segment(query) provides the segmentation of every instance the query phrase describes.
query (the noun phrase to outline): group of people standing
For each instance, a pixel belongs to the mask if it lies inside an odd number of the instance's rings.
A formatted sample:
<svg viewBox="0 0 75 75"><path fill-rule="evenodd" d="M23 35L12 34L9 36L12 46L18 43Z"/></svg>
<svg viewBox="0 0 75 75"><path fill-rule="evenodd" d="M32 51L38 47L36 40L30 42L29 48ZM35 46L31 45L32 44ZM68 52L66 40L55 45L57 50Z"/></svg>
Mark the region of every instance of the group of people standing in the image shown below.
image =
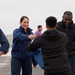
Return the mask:
<svg viewBox="0 0 75 75"><path fill-rule="evenodd" d="M42 29L42 25L39 25L37 28L39 29L34 33L33 34L32 30L29 26L29 18L26 16L22 16L20 20L20 24L19 28L15 29L13 32L13 38L11 55L11 75L20 75L21 70L22 71L22 75L32 75L32 62L35 68L36 67L38 63L37 62L33 55L33 52L37 51L40 47L42 49L42 53L44 65L44 75L75 75L75 25L73 21L73 15L71 11L65 11L62 17L62 21L58 22L57 23L57 18L53 16L51 16L47 17L45 21L46 25L46 30L42 33L41 34ZM0 45L1 43L0 51L0 55L2 55L8 52L9 44L9 43L6 37L0 28ZM33 43L32 41L33 39Z"/></svg>

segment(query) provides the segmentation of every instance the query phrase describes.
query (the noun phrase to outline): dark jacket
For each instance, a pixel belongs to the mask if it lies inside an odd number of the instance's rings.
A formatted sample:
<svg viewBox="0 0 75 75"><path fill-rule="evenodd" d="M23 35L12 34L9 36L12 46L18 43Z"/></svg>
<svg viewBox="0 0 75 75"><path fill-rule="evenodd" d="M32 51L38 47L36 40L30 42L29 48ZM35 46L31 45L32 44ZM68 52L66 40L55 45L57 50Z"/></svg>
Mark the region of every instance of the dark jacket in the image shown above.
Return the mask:
<svg viewBox="0 0 75 75"><path fill-rule="evenodd" d="M26 33L23 28L20 26L19 28L14 30L13 33L13 39L12 52L11 53L13 57L16 57L22 59L26 61L31 58L32 53L30 53L28 49L27 50L28 45L31 41L32 40L28 39L28 35L32 34L32 30L29 28L28 28Z"/></svg>
<svg viewBox="0 0 75 75"><path fill-rule="evenodd" d="M70 27L66 27L66 26L63 21L59 21L61 22L58 22L58 27L56 28L62 32L66 33L67 36L69 40L69 43L67 45L68 54L71 55L75 55L75 25L72 21L69 26Z"/></svg>
<svg viewBox="0 0 75 75"><path fill-rule="evenodd" d="M53 30L49 30L45 31L42 35L38 37L29 45L29 49L32 51L34 51L38 49L38 48L42 48L42 51L44 63L45 69L44 67L45 71L47 71L52 73L57 72L61 72L66 71L71 68L70 67L70 66L68 58L67 51L65 45L66 45L68 41L67 36L63 33L62 33L59 31L55 29Z"/></svg>
<svg viewBox="0 0 75 75"><path fill-rule="evenodd" d="M1 29L0 30L0 51L4 51L2 52L7 53L9 48L9 43L5 35Z"/></svg>

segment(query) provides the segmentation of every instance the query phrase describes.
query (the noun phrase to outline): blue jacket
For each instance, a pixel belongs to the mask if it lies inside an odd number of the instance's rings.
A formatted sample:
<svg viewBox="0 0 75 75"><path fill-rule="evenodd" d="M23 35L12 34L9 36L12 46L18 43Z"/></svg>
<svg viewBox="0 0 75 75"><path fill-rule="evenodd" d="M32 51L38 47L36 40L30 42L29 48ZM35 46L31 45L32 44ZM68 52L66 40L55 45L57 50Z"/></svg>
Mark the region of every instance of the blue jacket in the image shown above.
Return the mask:
<svg viewBox="0 0 75 75"><path fill-rule="evenodd" d="M28 35L33 34L32 31L32 29L28 28L26 33L23 28L20 26L19 28L14 30L13 33L13 39L12 52L11 53L13 57L16 57L26 61L27 60L31 58L32 53L30 52L29 51L27 47L28 47L28 45L31 41L32 40L28 39Z"/></svg>
<svg viewBox="0 0 75 75"><path fill-rule="evenodd" d="M1 29L0 30L0 51L4 51L2 52L7 53L9 48L9 43L5 35Z"/></svg>

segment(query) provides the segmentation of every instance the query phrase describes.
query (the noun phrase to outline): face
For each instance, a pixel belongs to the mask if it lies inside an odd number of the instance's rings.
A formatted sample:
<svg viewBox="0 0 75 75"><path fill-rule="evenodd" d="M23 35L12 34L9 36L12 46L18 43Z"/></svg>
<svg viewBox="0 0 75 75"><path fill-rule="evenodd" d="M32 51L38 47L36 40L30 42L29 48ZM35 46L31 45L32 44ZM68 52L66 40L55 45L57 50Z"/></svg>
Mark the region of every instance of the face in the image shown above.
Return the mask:
<svg viewBox="0 0 75 75"><path fill-rule="evenodd" d="M63 17L63 22L64 22L66 26L70 25L70 24L72 21L72 16L69 16L65 14Z"/></svg>
<svg viewBox="0 0 75 75"><path fill-rule="evenodd" d="M29 19L25 18L24 18L22 22L20 22L20 24L24 29L25 30L28 28L29 24Z"/></svg>
<svg viewBox="0 0 75 75"><path fill-rule="evenodd" d="M42 27L41 27L37 30L42 31Z"/></svg>

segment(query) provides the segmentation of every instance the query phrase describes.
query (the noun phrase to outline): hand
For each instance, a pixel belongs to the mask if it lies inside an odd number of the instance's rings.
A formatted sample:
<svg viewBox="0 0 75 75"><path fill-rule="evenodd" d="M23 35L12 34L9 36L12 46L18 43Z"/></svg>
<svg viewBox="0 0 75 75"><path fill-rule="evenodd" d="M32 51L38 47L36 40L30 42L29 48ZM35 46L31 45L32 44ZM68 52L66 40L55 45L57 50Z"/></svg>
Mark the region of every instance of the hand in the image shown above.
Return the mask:
<svg viewBox="0 0 75 75"><path fill-rule="evenodd" d="M0 56L4 54L4 52L2 51L0 51Z"/></svg>
<svg viewBox="0 0 75 75"><path fill-rule="evenodd" d="M32 39L36 38L36 36L32 34L27 37L32 40Z"/></svg>
<svg viewBox="0 0 75 75"><path fill-rule="evenodd" d="M33 68L36 68L38 66L33 66Z"/></svg>

